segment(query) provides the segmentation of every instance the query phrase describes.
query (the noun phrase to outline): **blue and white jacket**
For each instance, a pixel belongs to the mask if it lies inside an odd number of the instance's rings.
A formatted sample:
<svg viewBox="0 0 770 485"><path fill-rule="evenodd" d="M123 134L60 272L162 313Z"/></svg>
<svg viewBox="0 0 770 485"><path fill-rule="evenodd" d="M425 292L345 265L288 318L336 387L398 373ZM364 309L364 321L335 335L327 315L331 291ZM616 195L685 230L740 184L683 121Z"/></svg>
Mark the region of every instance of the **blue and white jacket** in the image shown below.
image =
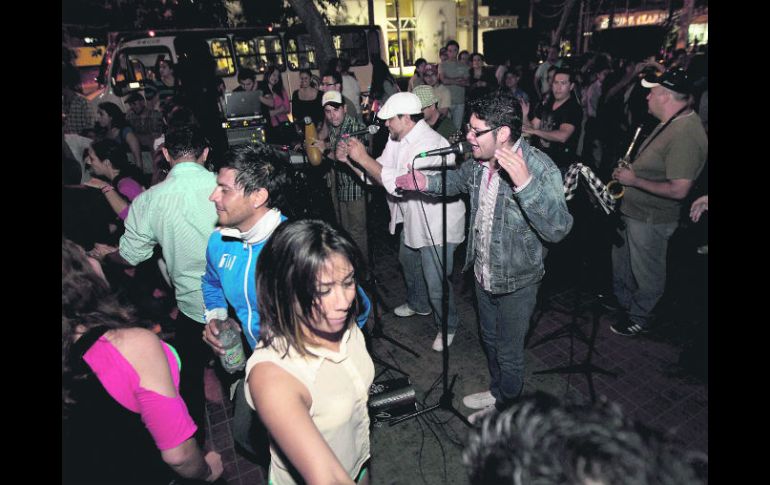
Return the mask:
<svg viewBox="0 0 770 485"><path fill-rule="evenodd" d="M255 348L260 336L260 317L258 312L255 280L257 260L262 249L270 236L277 227L287 219L277 209L273 209L258 221L252 229L243 234L238 229L226 228L219 228L212 233L209 239L206 255L207 264L205 273L202 277L202 289L204 301L206 323L213 319L225 320L228 316L228 304L233 307L251 349ZM369 299L359 285L358 290L364 309L357 319L359 327L363 327L368 318L371 307Z"/></svg>

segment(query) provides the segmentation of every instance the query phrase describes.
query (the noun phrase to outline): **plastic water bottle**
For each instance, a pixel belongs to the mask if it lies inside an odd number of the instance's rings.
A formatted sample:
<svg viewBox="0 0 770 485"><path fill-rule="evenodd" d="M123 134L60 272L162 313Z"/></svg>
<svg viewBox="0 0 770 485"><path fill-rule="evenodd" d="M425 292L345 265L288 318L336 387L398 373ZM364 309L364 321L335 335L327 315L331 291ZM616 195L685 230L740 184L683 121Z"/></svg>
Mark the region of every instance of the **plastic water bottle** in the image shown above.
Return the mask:
<svg viewBox="0 0 770 485"><path fill-rule="evenodd" d="M313 166L317 166L321 163L322 157L320 149L309 146L316 141L317 135L316 129L310 117L306 116L304 119L305 127L305 147L309 161Z"/></svg>
<svg viewBox="0 0 770 485"><path fill-rule="evenodd" d="M219 324L219 333L218 338L226 354L219 356L222 366L227 372L232 374L244 369L246 364L246 359L239 331L236 328L239 324L231 318L230 318Z"/></svg>

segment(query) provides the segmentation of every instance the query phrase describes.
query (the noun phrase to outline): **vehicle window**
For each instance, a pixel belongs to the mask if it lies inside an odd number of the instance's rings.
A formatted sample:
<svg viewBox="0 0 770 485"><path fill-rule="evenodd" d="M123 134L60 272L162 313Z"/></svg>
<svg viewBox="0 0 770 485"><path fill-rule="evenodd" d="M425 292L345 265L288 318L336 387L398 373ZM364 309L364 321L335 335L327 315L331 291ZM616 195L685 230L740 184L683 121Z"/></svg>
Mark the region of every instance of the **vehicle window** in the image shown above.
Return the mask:
<svg viewBox="0 0 770 485"><path fill-rule="evenodd" d="M116 95L123 96L132 91L143 88L144 84L155 79L154 67L158 58L170 59L170 53L167 48L161 47L140 47L136 48L125 49L119 52L113 63L111 73L111 81Z"/></svg>
<svg viewBox="0 0 770 485"><path fill-rule="evenodd" d="M287 42L286 55L290 70L309 69L313 69L317 68L314 46L310 38L309 34L301 34L296 37L288 38Z"/></svg>
<svg viewBox="0 0 770 485"><path fill-rule="evenodd" d="M207 40L210 52L216 63L216 74L219 76L232 76L235 72L235 65L230 50L229 43L227 38L215 38Z"/></svg>
<svg viewBox="0 0 770 485"><path fill-rule="evenodd" d="M243 67L247 67L254 70L259 73L263 73L268 65L276 65L281 72L286 69L281 42L279 36L265 36L251 39L235 38L234 41L236 56L239 68Z"/></svg>
<svg viewBox="0 0 770 485"><path fill-rule="evenodd" d="M236 38L234 41L234 45L238 67L239 69L244 68L248 68L257 71L258 69L255 43L253 40L241 39Z"/></svg>
<svg viewBox="0 0 770 485"><path fill-rule="evenodd" d="M351 66L363 66L369 63L366 34L362 31L357 31L353 32L347 32L333 35L334 46L337 52L338 57L342 58L345 57L349 60Z"/></svg>

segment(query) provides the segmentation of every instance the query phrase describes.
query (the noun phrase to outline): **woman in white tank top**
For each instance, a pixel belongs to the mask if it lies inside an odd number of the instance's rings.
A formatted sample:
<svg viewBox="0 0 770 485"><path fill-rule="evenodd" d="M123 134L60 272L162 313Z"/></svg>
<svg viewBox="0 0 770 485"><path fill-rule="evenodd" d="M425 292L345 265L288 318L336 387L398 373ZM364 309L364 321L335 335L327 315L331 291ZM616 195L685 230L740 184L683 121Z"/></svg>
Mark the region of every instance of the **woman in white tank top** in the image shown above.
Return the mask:
<svg viewBox="0 0 770 485"><path fill-rule="evenodd" d="M261 253L257 267L258 304L263 327L261 340L248 362L246 372L248 386L245 391L248 404L257 411L271 436L271 461L268 483L279 485L301 483L369 484L366 463L370 459L369 422L367 407L368 391L374 376L373 363L366 349L363 334L354 321L360 306L355 285L363 270L359 251L347 238L323 221L302 220L283 224L275 231Z"/></svg>

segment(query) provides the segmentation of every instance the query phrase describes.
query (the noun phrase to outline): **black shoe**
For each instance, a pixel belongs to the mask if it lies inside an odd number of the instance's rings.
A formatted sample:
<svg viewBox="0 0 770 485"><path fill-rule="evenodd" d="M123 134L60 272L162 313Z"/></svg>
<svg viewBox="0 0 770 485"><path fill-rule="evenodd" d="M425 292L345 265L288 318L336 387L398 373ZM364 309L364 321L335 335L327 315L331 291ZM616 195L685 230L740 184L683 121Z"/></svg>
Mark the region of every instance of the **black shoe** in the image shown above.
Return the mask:
<svg viewBox="0 0 770 485"><path fill-rule="evenodd" d="M634 323L626 319L624 319L619 321L612 324L610 328L613 332L620 335L629 336L633 336L645 333L647 333L647 329L639 324Z"/></svg>
<svg viewBox="0 0 770 485"><path fill-rule="evenodd" d="M601 294L601 293L597 295L598 300L602 307L610 311L617 312L625 310L620 304L615 296L610 294Z"/></svg>

